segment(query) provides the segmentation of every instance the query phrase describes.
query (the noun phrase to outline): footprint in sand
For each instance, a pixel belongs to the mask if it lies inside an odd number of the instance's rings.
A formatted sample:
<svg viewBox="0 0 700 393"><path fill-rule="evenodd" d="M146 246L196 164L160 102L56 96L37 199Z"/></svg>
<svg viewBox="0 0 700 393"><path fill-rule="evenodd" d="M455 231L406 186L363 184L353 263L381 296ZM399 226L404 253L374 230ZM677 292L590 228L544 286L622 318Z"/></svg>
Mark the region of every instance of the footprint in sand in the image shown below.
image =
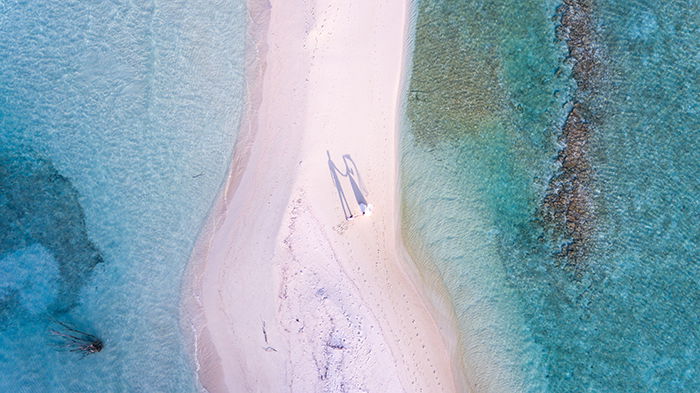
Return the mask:
<svg viewBox="0 0 700 393"><path fill-rule="evenodd" d="M346 220L345 222L341 222L341 223L333 227L333 230L342 235L348 228L349 226L349 224Z"/></svg>

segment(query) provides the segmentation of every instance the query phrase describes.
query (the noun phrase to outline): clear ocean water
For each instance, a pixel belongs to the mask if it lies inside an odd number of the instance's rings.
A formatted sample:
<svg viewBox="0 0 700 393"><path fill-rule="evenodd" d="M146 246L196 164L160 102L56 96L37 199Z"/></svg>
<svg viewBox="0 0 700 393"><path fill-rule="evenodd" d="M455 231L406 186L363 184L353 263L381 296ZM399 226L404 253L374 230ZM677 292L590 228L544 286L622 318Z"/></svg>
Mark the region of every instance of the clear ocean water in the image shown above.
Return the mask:
<svg viewBox="0 0 700 393"><path fill-rule="evenodd" d="M209 1L0 1L0 265L0 392L192 392L198 390L193 363L182 337L179 302L181 277L198 231L226 174L242 109L245 31L245 3L239 0ZM56 328L54 318L99 336L105 343L104 351L81 359L77 354L59 350L48 329Z"/></svg>
<svg viewBox="0 0 700 393"><path fill-rule="evenodd" d="M567 1L583 12L582 40L563 33L563 2L421 0L416 4L415 37L402 146L403 230L412 253L425 267L441 274L458 316L469 381L485 392L700 392L700 114L700 4L696 1ZM564 179L561 195L583 195L583 204L569 204L564 221L546 211L556 179ZM578 140L562 138L573 106L582 107L586 133ZM562 153L583 140L583 156L571 167L562 165ZM567 256L562 250L575 242L582 252L576 257ZM575 72L577 64L592 65L593 72ZM594 52L595 61L584 64L586 56Z"/></svg>

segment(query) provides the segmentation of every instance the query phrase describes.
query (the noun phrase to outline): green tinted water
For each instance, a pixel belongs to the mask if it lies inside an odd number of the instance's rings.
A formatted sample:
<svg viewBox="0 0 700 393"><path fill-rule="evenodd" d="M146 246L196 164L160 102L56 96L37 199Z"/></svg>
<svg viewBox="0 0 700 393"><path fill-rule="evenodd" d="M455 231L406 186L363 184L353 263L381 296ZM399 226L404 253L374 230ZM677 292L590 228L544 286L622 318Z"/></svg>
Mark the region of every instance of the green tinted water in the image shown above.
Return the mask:
<svg viewBox="0 0 700 393"><path fill-rule="evenodd" d="M590 37L601 58L594 91L578 91L566 44L556 32L562 15L559 2L467 2L425 0L418 3L412 71L407 99L407 122L403 138L402 172L404 231L415 257L440 272L452 297L462 330L464 360L470 381L484 391L618 392L639 391L698 391L700 355L698 332L698 226L691 224L700 211L698 199L699 63L698 4L690 2L661 5L650 2L599 2L591 9L595 34ZM586 256L574 267L557 253L568 239L553 229L567 224L547 221L543 204L551 179L559 173L562 128L574 100L595 109L585 114L592 130L585 154L593 169L590 183L584 184L594 227L585 235Z"/></svg>

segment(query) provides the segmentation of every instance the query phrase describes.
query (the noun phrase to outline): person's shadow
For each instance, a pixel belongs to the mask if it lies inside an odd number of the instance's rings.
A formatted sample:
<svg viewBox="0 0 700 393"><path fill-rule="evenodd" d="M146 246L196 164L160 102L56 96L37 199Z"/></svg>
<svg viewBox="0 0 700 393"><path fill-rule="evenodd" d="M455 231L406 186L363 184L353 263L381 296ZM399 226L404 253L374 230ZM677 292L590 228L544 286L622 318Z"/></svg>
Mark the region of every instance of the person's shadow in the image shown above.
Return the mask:
<svg viewBox="0 0 700 393"><path fill-rule="evenodd" d="M346 175L349 179L354 195L358 204L367 206L368 204L365 198L366 190L363 183L356 165L354 161L349 154L345 154L347 155L343 155L343 159L345 166L345 171Z"/></svg>
<svg viewBox="0 0 700 393"><path fill-rule="evenodd" d="M343 161L345 165L345 170L341 171L335 164L331 158L329 151L327 150L328 163L329 169L333 183L336 188L344 215L346 220L353 218L353 214L344 192L339 176L346 177L349 179L356 201L359 206L368 205L365 195L367 192L356 164L349 154L343 155Z"/></svg>

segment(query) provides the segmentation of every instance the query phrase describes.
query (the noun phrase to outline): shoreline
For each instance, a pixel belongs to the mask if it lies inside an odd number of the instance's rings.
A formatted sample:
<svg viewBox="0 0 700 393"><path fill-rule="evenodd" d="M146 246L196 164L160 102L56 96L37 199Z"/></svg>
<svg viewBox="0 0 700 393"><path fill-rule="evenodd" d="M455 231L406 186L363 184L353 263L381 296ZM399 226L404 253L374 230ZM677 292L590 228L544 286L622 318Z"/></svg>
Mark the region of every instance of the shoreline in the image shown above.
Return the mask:
<svg viewBox="0 0 700 393"><path fill-rule="evenodd" d="M407 77L410 3L400 0L377 5L366 2L349 6L320 1L295 7L274 0L269 3L252 0L247 3L253 28L248 30L253 50L247 51L248 101L229 174L193 251L183 289L183 324L189 325L199 381L208 392L259 391L313 391L321 387L350 386L399 391L458 392L465 388L464 378L449 346L458 342L456 323L447 298L435 304L440 295L423 281L424 275L410 258L400 231L399 137ZM367 197L375 206L375 215L345 222L337 199L344 189L348 201ZM333 187L326 164L350 167L342 154L350 154L360 188L341 174L338 190ZM399 80L387 78L398 67ZM359 208L352 202L347 206L357 214ZM349 114L338 113L338 108L348 109ZM397 23L397 9L404 15ZM385 372L376 376L377 366Z"/></svg>
<svg viewBox="0 0 700 393"><path fill-rule="evenodd" d="M402 134L408 125L407 109L411 72L413 65L412 55L415 44L415 34L418 11L414 1L407 0L406 20L404 27L404 52L401 70L401 77L396 106L397 116L395 131L396 142L395 147L397 156L395 160L396 186L395 198L396 214L394 219L396 228L396 248L411 281L426 303L426 308L435 321L448 350L450 365L456 392L476 392L477 388L467 375L467 370L464 361L463 349L465 344L459 328L457 315L448 290L443 281L437 268L426 255L420 255L418 248L410 245L407 241L402 224L403 205L401 179L401 154ZM418 258L427 262L417 263Z"/></svg>
<svg viewBox="0 0 700 393"><path fill-rule="evenodd" d="M246 0L246 7L248 22L246 27L245 72L245 104L228 171L212 207L199 233L186 268L182 286L181 324L195 367L195 376L199 386L207 392L227 391L221 360L212 341L207 327L201 297L202 279L207 251L211 246L212 237L221 226L228 212L228 205L231 197L240 182L250 154L250 147L254 141L257 127L256 114L261 102L262 84L266 66L267 34L269 28L270 6L268 0Z"/></svg>

